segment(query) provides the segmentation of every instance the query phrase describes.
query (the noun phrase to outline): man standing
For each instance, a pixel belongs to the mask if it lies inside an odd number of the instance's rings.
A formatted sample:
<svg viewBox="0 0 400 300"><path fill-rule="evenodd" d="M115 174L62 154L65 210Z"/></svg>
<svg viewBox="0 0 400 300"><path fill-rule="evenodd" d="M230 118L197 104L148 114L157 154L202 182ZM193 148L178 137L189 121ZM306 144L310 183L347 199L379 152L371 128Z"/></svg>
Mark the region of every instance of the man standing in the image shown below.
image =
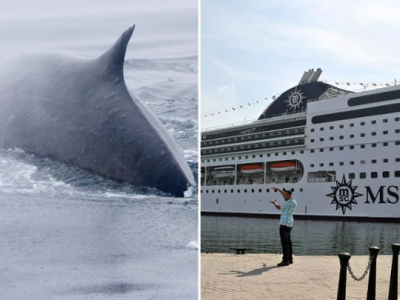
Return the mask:
<svg viewBox="0 0 400 300"><path fill-rule="evenodd" d="M292 198L292 191L286 191L278 187L271 188L281 193L284 198L285 202L281 205L278 204L276 200L270 202L278 209L282 211L280 218L280 238L282 247L282 251L283 255L282 262L279 263L278 266L287 266L293 263L292 243L290 235L293 225L293 214L297 206L296 200Z"/></svg>

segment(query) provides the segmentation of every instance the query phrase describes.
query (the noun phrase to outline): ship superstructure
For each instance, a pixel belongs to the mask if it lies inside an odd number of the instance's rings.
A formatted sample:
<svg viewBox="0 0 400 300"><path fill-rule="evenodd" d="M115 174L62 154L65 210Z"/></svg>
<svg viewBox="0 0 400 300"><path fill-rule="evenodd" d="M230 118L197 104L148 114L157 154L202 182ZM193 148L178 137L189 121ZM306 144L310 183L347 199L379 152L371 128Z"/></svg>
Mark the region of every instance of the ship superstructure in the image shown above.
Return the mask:
<svg viewBox="0 0 400 300"><path fill-rule="evenodd" d="M351 218L400 220L400 86L393 86L385 88L355 93L318 81L322 70L305 72L298 85L284 92L265 109L256 122L212 130L202 131L201 150L201 209L203 213L242 215L274 215L279 214L269 202L274 199L282 200L271 187L278 186L291 190L298 203L296 215L306 218Z"/></svg>

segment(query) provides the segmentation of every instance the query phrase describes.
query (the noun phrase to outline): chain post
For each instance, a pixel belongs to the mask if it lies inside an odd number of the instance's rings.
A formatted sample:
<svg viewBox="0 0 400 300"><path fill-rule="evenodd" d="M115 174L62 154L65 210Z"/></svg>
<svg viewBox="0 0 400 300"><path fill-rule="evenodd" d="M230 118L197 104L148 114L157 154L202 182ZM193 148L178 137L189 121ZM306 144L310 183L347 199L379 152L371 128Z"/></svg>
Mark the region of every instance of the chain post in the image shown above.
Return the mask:
<svg viewBox="0 0 400 300"><path fill-rule="evenodd" d="M340 262L340 273L338 289L337 300L345 300L346 298L346 287L347 271L347 267L351 256L348 252L343 252L338 254L338 255Z"/></svg>
<svg viewBox="0 0 400 300"><path fill-rule="evenodd" d="M400 244L396 243L391 246L393 254L392 261L391 273L390 282L389 293L388 300L397 300L398 298L398 257L400 249Z"/></svg>
<svg viewBox="0 0 400 300"><path fill-rule="evenodd" d="M381 248L374 246L370 247L369 248L370 255L372 259L370 269L369 279L368 283L367 300L375 300L376 296L376 263L378 254Z"/></svg>

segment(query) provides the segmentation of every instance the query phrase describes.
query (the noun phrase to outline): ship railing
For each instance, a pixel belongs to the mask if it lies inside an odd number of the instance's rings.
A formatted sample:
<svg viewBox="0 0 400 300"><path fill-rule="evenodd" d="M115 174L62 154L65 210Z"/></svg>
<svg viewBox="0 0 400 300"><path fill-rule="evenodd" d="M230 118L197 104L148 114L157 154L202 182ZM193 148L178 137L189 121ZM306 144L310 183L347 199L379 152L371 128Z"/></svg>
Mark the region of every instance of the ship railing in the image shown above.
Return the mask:
<svg viewBox="0 0 400 300"><path fill-rule="evenodd" d="M291 122L297 120L302 120L306 118L306 112L302 112L298 113L285 113L266 119L260 120L256 119L239 122L227 124L206 128L202 130L202 133L214 131L224 131L229 132L233 130L238 130L243 128L244 129L251 126L256 127L268 124L274 124Z"/></svg>

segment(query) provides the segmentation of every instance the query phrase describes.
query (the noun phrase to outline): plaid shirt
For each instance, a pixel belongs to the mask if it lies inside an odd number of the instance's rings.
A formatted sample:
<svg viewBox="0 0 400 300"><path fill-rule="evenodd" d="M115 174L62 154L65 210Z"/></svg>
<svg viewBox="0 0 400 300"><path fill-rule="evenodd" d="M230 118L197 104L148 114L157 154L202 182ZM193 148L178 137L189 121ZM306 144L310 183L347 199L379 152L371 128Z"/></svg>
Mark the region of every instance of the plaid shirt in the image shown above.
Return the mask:
<svg viewBox="0 0 400 300"><path fill-rule="evenodd" d="M296 200L292 198L281 205L282 212L280 218L280 225L283 225L289 227L293 227L293 221L294 223L293 214L297 206L297 204Z"/></svg>

